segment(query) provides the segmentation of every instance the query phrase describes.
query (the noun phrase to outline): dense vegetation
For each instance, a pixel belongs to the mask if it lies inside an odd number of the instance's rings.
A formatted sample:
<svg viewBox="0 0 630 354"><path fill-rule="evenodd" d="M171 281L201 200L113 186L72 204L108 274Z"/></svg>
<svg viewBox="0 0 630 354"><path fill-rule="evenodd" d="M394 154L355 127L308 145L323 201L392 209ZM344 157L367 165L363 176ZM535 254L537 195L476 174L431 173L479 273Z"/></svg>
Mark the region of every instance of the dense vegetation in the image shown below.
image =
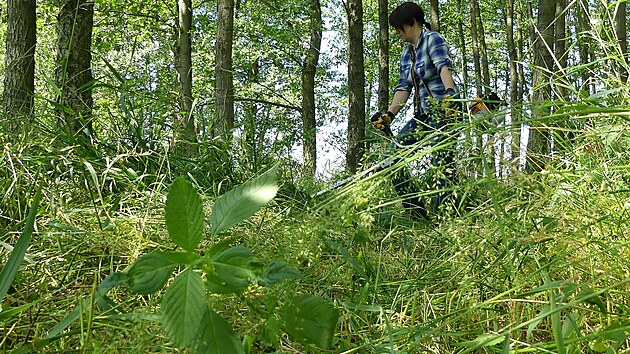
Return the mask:
<svg viewBox="0 0 630 354"><path fill-rule="evenodd" d="M542 79L554 92L543 99L517 99L508 93L509 70L503 46L502 18L490 16L503 11L500 1L483 3L489 61L494 69L493 86L510 101L510 120L498 125L467 114L452 124L453 144L459 153L458 182L451 204L430 222L417 222L405 216L388 176L407 165L422 184L426 178L425 158L446 146L433 146L432 135L397 153L400 162L384 170L367 174L336 190L314 197L317 192L346 175L338 170L316 180L301 172L300 159L293 152L299 144L299 70L308 20L300 2L242 2L235 18L235 51L236 121L230 139L212 132L214 103L212 55L216 16L213 3L195 4L194 110L198 131L195 155L179 153L172 145L177 95L170 43L174 9L163 3L95 1L97 10L93 43L94 141L87 142L68 132L57 120L60 88L54 83L54 34L45 30L38 32L36 93L33 112L26 117L4 116L0 131L0 265L0 349L9 352L184 352L507 353L630 353L630 90L624 53L604 24L615 4L592 4L588 62L578 55L582 38L566 51L572 60ZM347 87L336 67L345 60L345 42L333 38L318 67L317 106L320 125L336 126L346 114ZM366 77L369 108L376 89L376 4L366 1ZM524 126L544 133L553 144L538 157L516 147ZM368 129L364 167L379 161L386 147L385 138ZM467 8L455 1L442 4L442 28L456 28ZM342 10L335 4L324 4L327 30L343 29ZM38 29L55 23L55 3L39 1ZM344 152L343 128L336 129L323 148ZM529 56L522 61L525 91L541 88L530 86L535 68ZM524 169L524 158L542 163L539 169ZM426 184L421 197L430 198L437 190ZM456 31L443 30L449 40L458 43ZM180 308L179 294L193 298ZM478 86L473 74L465 85ZM568 14L580 17L573 4ZM527 32L527 19L517 25ZM7 37L4 20L0 39ZM181 320L179 314L198 314Z"/></svg>

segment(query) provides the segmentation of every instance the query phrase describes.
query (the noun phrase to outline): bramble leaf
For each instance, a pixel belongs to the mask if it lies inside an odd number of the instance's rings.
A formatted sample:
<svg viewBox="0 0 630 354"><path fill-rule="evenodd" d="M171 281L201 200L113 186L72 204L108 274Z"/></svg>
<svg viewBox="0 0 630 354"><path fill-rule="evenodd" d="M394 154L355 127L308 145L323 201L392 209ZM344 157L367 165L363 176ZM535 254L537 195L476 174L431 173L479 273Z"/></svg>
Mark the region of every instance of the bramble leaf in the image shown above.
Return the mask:
<svg viewBox="0 0 630 354"><path fill-rule="evenodd" d="M204 219L203 206L199 195L190 182L186 181L185 177L178 177L172 184L167 197L165 214L167 230L171 239L179 246L188 251L194 251L203 237Z"/></svg>
<svg viewBox="0 0 630 354"><path fill-rule="evenodd" d="M214 267L214 272L207 274L208 287L210 291L217 293L229 293L238 291L243 289L250 285L256 277L255 269L259 266L252 252L248 249L242 246L236 246L220 252L212 257L212 263Z"/></svg>
<svg viewBox="0 0 630 354"><path fill-rule="evenodd" d="M163 326L166 333L176 345L182 348L189 347L194 344L197 336L204 325L202 322L207 305L203 280L200 275L189 268L178 276L165 292L163 297L161 306Z"/></svg>
<svg viewBox="0 0 630 354"><path fill-rule="evenodd" d="M241 185L236 187L222 195L216 202L213 208L211 218L211 235L214 236L253 215L261 208L274 198L278 189L277 182L277 167L273 167L263 174Z"/></svg>
<svg viewBox="0 0 630 354"><path fill-rule="evenodd" d="M225 354L238 354L245 353L243 345L238 334L234 331L229 323L207 305L198 337L194 347L194 353Z"/></svg>
<svg viewBox="0 0 630 354"><path fill-rule="evenodd" d="M172 274L176 264L168 259L168 258L158 254L147 254L140 257L131 267L128 272L130 289L134 292L140 294L151 294L156 292L162 288Z"/></svg>

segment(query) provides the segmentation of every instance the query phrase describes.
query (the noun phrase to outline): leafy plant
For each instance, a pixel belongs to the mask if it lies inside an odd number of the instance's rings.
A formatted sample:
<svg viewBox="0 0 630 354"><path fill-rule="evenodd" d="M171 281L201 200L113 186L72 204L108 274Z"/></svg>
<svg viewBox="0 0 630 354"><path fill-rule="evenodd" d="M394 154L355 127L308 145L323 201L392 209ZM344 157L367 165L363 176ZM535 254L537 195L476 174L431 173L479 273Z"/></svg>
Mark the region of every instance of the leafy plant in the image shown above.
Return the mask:
<svg viewBox="0 0 630 354"><path fill-rule="evenodd" d="M5 296L9 290L13 282L17 275L20 266L24 258L34 230L35 221L39 208L39 202L41 198L41 186L36 192L22 232L6 263L0 267L0 319L14 315L33 305L29 304L13 309L4 309L2 305Z"/></svg>
<svg viewBox="0 0 630 354"><path fill-rule="evenodd" d="M175 270L182 269L165 289L161 304L161 320L165 332L177 347L188 348L197 353L244 353L245 349L238 335L227 321L213 309L211 297L207 294L243 293L250 285L274 286L284 280L301 278L300 274L283 262L271 262L265 265L259 263L252 252L244 246L229 246L230 239L214 244L204 255L196 252L204 235L204 214L201 199L191 183L180 177L174 181L167 196L166 209L166 224L170 239L184 250L142 255L123 275L124 280L132 291L139 294L152 294L164 288ZM301 295L290 300L277 311L284 322L283 327L295 340L327 349L331 344L338 317L338 310L328 301L317 296ZM260 176L227 192L217 200L212 210L210 234L214 237L252 215L274 198L277 190L276 171L275 167Z"/></svg>

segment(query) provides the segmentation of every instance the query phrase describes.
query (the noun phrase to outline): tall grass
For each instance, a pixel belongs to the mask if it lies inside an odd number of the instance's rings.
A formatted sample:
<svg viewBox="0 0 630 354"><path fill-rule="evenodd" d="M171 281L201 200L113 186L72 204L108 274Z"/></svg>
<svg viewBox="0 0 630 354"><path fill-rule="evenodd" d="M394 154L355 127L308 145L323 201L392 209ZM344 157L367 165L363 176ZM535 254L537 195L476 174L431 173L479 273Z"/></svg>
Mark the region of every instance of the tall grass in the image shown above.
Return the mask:
<svg viewBox="0 0 630 354"><path fill-rule="evenodd" d="M266 298L272 305L303 289L333 301L342 313L331 352L360 353L617 353L630 352L630 244L630 138L628 126L630 92L614 72L606 71L602 61L564 71L571 76L581 68L596 72L600 93L587 97L580 94L580 86L568 91L573 99L530 103L553 107L551 116L528 120L529 105L511 108L525 119L514 125L493 126L468 118L452 127L452 138L438 145L429 133L416 144L398 151L397 165L372 173L318 199L308 199L318 188L292 175L293 163L285 163L284 197L280 199L225 235L252 249L262 261L283 260L306 276L302 282L268 290L253 286L239 298L221 297L216 305L257 352L304 353L307 348L284 337L274 338L274 320L262 319L241 303L258 304ZM0 263L7 263L10 252L5 245L16 245L34 183L43 184L40 213L25 260L1 305L21 311L0 312L0 349L5 350L56 352L86 351L111 352L171 352L175 350L160 330L156 297L136 295L121 287L108 294L116 305L108 310L91 304L107 275L124 270L145 252L174 249L164 230L163 211L165 188L176 175L186 175L202 192L205 206L252 171L226 160L221 146L211 143L200 145L200 158L180 159L152 148L137 149L128 144L102 144L89 151L66 143L50 129L37 130L37 121L28 136L14 137L2 132L0 215ZM429 224L408 220L391 185L391 175L407 167L421 183L420 197L430 200L438 192L429 181L439 171L427 170L427 158L441 149L457 148L459 160L453 202ZM496 155L491 142L519 135L521 123L546 127L555 146L541 172L524 173L516 155ZM79 322L57 332L61 323L77 307ZM379 146L370 161L377 162L385 149ZM236 176L225 174L235 166L239 172ZM119 137L123 134L115 130L108 136Z"/></svg>

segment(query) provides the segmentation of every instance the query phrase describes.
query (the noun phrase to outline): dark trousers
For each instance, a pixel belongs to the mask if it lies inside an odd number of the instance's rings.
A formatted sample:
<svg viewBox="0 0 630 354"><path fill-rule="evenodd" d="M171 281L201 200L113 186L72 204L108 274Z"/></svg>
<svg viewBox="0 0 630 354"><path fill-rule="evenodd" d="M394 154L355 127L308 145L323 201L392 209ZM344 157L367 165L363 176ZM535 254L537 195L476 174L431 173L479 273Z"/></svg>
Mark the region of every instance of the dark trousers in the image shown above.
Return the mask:
<svg viewBox="0 0 630 354"><path fill-rule="evenodd" d="M409 171L408 167L402 167L393 177L392 181L395 189L398 195L403 198L402 202L405 210L417 216L427 218L427 210L437 212L441 206L451 193L446 191L441 191L437 193L431 207L428 209L424 202L418 197L419 189L412 177ZM423 131L429 134L435 135L435 140L436 145L440 145L445 140L449 138L444 117L440 114L434 115L420 115L412 119L404 126L396 137L397 144L393 142L389 148L393 151L399 145L411 145L417 142L419 133ZM437 190L442 190L454 184L454 158L455 152L453 147L448 146L432 153L430 161L431 165L437 173L433 178L431 185Z"/></svg>

